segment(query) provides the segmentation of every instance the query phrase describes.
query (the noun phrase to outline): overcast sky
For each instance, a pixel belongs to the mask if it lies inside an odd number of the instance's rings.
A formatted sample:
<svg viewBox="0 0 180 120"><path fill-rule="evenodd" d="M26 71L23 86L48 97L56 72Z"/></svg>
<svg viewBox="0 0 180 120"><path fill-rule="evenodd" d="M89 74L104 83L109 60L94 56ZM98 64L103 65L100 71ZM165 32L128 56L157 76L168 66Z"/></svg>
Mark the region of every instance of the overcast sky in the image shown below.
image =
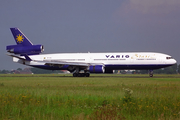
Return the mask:
<svg viewBox="0 0 180 120"><path fill-rule="evenodd" d="M12 62L12 58L6 55L6 46L16 44L10 31L9 27L17 27L35 44L42 44L46 48L44 53L83 52L132 52L136 51L139 52L159 52L171 55L179 62L180 58L180 0L50 0L1 0L0 9L0 39L1 43L0 46L0 70L5 69L12 69L23 68L25 66Z"/></svg>

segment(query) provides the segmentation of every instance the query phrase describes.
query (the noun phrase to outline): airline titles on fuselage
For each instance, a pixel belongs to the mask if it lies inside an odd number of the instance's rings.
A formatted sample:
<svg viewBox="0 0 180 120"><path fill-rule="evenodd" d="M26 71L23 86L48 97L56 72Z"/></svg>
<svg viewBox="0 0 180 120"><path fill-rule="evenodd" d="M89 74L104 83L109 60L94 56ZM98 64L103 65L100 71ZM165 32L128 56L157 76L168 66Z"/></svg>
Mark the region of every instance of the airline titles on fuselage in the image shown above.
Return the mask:
<svg viewBox="0 0 180 120"><path fill-rule="evenodd" d="M144 59L149 59L150 58L155 59L156 58L154 53L154 55L145 55L135 54L135 55L130 58L133 59L139 58Z"/></svg>
<svg viewBox="0 0 180 120"><path fill-rule="evenodd" d="M129 55L105 55L107 59L108 58L129 58Z"/></svg>
<svg viewBox="0 0 180 120"><path fill-rule="evenodd" d="M154 53L154 55L145 55L137 54L133 54L135 55L131 56L131 59L137 59L141 58L141 59L145 58L149 59L147 58L151 58L155 59L156 58ZM104 56L109 59L112 58L112 59L115 58L130 58L130 55L125 54L127 55L111 55L109 54Z"/></svg>

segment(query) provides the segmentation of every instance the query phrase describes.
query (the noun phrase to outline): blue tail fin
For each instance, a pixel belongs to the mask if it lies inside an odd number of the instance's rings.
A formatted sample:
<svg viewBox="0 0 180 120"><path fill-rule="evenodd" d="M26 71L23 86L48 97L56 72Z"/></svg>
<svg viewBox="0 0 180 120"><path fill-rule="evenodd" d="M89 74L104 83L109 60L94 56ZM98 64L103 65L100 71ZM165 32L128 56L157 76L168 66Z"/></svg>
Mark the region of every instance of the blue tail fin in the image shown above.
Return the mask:
<svg viewBox="0 0 180 120"><path fill-rule="evenodd" d="M27 60L30 60L27 55L32 55L39 54L44 51L44 49L42 45L33 45L29 39L28 41L28 38L17 28L10 28L11 31L17 44L18 45L12 45L6 46L7 53L8 52L16 54L19 54L25 56Z"/></svg>
<svg viewBox="0 0 180 120"><path fill-rule="evenodd" d="M17 28L10 28L11 31L17 44L19 45L26 46L32 46L33 45L29 39Z"/></svg>

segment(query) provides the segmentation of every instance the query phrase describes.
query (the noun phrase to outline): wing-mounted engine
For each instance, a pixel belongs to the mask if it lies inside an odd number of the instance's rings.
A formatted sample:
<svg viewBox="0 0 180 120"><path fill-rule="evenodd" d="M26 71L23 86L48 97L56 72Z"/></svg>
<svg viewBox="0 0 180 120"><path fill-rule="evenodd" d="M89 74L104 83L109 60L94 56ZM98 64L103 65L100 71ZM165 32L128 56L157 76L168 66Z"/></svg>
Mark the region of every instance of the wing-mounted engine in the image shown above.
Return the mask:
<svg viewBox="0 0 180 120"><path fill-rule="evenodd" d="M44 51L44 47L41 45L33 45L29 46L15 45L11 45L6 47L7 52L13 53L16 54L21 54L21 55L25 54L30 55L35 54L39 54L43 52Z"/></svg>
<svg viewBox="0 0 180 120"><path fill-rule="evenodd" d="M104 73L105 71L104 66L102 65L97 65L93 66L89 66L89 72L92 73Z"/></svg>

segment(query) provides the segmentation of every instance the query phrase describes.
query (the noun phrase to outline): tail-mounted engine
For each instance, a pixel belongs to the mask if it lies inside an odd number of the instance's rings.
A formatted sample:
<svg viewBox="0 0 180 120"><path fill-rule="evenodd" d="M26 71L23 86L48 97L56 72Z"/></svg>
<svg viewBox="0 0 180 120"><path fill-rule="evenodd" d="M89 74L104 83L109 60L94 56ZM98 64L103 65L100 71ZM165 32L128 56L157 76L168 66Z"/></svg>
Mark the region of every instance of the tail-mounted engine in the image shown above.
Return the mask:
<svg viewBox="0 0 180 120"><path fill-rule="evenodd" d="M20 55L25 54L29 55L42 53L44 50L44 49L42 45L35 45L27 46L15 45L11 45L6 47L7 52L13 53L16 54L22 54Z"/></svg>

